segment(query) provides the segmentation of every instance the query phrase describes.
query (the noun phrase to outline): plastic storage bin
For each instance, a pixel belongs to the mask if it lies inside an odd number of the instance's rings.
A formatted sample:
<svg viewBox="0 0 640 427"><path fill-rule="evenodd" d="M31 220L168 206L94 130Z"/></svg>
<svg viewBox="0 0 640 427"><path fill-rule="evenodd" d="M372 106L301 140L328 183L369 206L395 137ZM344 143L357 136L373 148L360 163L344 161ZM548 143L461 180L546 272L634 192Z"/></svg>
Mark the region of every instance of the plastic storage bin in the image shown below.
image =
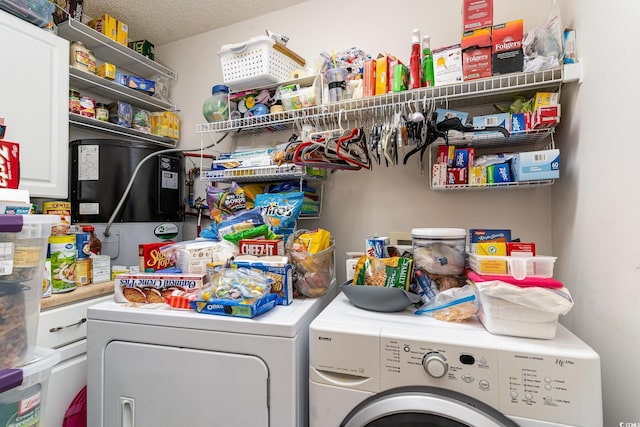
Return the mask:
<svg viewBox="0 0 640 427"><path fill-rule="evenodd" d="M256 36L245 42L234 44L223 45L218 53L221 63L224 83L232 90L237 91L257 88L271 85L291 79L292 72L304 66L284 53L274 49L274 40L267 36Z"/></svg>
<svg viewBox="0 0 640 427"><path fill-rule="evenodd" d="M53 225L60 217L53 215L0 215L0 331L0 369L10 368L32 360L32 353L36 344L40 306L44 277L44 266L47 250L47 242Z"/></svg>
<svg viewBox="0 0 640 427"><path fill-rule="evenodd" d="M511 276L517 279L521 280L527 277L549 278L553 277L553 268L557 257L547 256L531 256L527 257L511 256L480 256L476 254L469 254L469 265L476 273L494 275Z"/></svg>
<svg viewBox="0 0 640 427"><path fill-rule="evenodd" d="M477 316L486 329L493 334L514 336L530 338L551 339L555 337L557 329L559 314L535 309L509 301L478 292L480 305Z"/></svg>
<svg viewBox="0 0 640 427"><path fill-rule="evenodd" d="M4 0L0 2L0 8L24 20L40 27L42 27L49 23L52 19L52 15L55 9L55 5L48 0Z"/></svg>
<svg viewBox="0 0 640 427"><path fill-rule="evenodd" d="M0 426L38 426L43 425L48 389L48 382L52 369L60 360L59 351L38 346L34 351L35 361L19 368L0 370Z"/></svg>

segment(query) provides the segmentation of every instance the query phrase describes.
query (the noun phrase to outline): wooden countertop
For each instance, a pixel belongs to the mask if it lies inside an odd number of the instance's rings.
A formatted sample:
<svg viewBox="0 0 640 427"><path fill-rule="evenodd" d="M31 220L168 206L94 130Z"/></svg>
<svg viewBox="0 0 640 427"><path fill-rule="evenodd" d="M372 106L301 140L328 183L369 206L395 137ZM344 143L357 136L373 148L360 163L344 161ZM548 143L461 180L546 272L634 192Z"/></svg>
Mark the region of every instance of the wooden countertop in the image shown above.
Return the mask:
<svg viewBox="0 0 640 427"><path fill-rule="evenodd" d="M41 303L41 311L42 311L63 305L69 304L88 299L94 298L113 293L114 289L114 283L111 281L101 283L78 287L72 291L64 293L53 294L51 297L42 298Z"/></svg>

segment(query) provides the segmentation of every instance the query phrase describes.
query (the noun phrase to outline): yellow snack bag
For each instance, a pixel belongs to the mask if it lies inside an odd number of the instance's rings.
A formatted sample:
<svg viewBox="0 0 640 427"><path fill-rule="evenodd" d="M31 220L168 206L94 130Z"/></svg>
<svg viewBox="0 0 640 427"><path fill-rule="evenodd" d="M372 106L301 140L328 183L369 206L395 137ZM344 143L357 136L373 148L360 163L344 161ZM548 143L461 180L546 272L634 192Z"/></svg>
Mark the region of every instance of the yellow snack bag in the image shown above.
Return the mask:
<svg viewBox="0 0 640 427"><path fill-rule="evenodd" d="M319 229L305 233L301 234L298 239L307 249L310 254L315 254L319 252L328 248L330 244L330 240L331 236L329 231L319 228Z"/></svg>

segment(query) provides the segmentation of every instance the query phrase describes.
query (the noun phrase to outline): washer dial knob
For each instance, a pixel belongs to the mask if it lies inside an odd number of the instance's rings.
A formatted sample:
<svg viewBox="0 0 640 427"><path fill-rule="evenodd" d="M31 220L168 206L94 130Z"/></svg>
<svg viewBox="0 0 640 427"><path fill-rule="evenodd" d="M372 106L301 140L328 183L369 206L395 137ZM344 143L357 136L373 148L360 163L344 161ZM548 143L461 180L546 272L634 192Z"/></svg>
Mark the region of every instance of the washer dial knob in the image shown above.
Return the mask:
<svg viewBox="0 0 640 427"><path fill-rule="evenodd" d="M431 376L435 378L441 378L447 373L448 369L448 364L445 357L441 354L437 352L430 352L425 355L422 362L424 370Z"/></svg>

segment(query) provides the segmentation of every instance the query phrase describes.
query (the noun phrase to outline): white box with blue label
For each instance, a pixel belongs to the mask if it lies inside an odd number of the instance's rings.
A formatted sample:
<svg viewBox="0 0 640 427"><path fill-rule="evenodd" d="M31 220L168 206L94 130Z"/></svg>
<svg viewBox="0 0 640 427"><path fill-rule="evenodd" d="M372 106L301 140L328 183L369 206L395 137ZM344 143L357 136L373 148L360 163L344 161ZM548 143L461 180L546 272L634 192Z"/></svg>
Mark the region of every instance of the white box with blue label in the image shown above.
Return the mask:
<svg viewBox="0 0 640 427"><path fill-rule="evenodd" d="M516 182L524 181L539 180L558 179L560 168L560 153L558 149L545 150L519 153L512 161L513 177Z"/></svg>

